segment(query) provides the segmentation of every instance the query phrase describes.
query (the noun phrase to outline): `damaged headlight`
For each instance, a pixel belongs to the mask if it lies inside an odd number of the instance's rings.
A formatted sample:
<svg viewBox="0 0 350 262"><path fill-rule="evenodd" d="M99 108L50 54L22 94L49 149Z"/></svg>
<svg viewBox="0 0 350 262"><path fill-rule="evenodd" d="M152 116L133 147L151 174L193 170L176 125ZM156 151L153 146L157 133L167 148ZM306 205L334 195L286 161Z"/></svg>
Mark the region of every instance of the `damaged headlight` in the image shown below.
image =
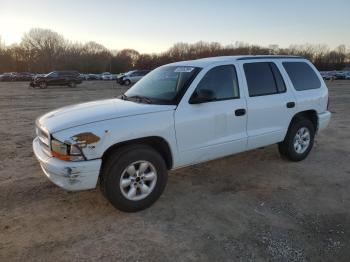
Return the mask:
<svg viewBox="0 0 350 262"><path fill-rule="evenodd" d="M52 156L64 161L80 161L85 160L81 150L78 146L74 145L69 145L65 143L59 141L53 138L51 141L51 146Z"/></svg>

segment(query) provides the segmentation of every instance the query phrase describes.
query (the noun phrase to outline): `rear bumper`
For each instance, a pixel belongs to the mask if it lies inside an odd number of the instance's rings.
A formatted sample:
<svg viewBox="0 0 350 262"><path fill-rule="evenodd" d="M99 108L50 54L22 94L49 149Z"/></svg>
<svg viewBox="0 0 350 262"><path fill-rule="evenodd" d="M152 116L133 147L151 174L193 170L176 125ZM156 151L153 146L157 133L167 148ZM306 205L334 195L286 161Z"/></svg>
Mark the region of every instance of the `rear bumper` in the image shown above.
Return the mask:
<svg viewBox="0 0 350 262"><path fill-rule="evenodd" d="M33 142L33 150L35 155L39 162L42 169L45 174L53 183L62 188L69 191L75 191L91 189L95 188L97 183L101 165L101 159L86 161L72 162L59 160L59 159L48 156L44 153L39 142L39 138L35 138Z"/></svg>
<svg viewBox="0 0 350 262"><path fill-rule="evenodd" d="M318 115L318 131L320 131L326 128L329 124L331 117L331 113L328 111L324 111L326 112L320 113Z"/></svg>

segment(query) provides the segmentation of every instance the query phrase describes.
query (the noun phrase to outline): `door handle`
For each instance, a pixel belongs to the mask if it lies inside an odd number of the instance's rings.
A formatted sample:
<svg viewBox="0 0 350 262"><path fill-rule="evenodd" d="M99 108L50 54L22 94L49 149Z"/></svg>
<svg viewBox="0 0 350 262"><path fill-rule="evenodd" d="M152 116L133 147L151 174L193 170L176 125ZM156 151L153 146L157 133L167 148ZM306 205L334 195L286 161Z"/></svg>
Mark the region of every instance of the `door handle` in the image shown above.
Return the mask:
<svg viewBox="0 0 350 262"><path fill-rule="evenodd" d="M237 116L241 116L245 115L246 111L245 109L239 109L235 110L235 115Z"/></svg>
<svg viewBox="0 0 350 262"><path fill-rule="evenodd" d="M289 102L286 104L287 108L294 108L295 106L295 102Z"/></svg>

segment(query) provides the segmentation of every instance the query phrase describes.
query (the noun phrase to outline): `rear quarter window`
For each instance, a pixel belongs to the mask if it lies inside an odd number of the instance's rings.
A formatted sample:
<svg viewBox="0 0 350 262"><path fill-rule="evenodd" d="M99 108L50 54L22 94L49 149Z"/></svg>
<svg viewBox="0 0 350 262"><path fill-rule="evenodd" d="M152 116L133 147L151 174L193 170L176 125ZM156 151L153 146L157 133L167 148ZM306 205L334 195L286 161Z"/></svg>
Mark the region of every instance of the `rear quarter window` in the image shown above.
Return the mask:
<svg viewBox="0 0 350 262"><path fill-rule="evenodd" d="M320 88L321 87L321 83L318 77L315 72L311 67L310 65L304 62L283 62L283 66L285 69L294 87L297 91L300 91Z"/></svg>

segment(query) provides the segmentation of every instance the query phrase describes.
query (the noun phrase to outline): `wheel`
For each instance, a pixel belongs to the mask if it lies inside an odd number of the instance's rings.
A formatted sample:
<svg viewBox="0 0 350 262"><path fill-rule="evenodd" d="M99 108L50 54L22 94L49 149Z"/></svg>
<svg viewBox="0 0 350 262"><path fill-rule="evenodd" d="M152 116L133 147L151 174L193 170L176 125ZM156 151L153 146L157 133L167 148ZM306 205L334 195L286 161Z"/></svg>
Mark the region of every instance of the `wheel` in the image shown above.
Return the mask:
<svg viewBox="0 0 350 262"><path fill-rule="evenodd" d="M139 146L129 146L119 150L105 161L103 167L100 182L102 191L111 204L121 211L130 212L136 212L147 208L153 204L161 195L165 187L167 180L167 170L165 162L161 155L151 147L138 145Z"/></svg>
<svg viewBox="0 0 350 262"><path fill-rule="evenodd" d="M39 85L41 89L46 89L47 87L47 83L45 82L41 82Z"/></svg>
<svg viewBox="0 0 350 262"><path fill-rule="evenodd" d="M283 142L279 143L279 151L281 155L292 161L299 161L303 160L307 157L311 150L313 146L315 133L315 128L313 124L309 119L303 118L296 118L292 123Z"/></svg>
<svg viewBox="0 0 350 262"><path fill-rule="evenodd" d="M132 82L128 79L124 81L124 85L127 86L129 86L131 83Z"/></svg>
<svg viewBox="0 0 350 262"><path fill-rule="evenodd" d="M75 88L76 86L76 82L72 81L67 85L70 87Z"/></svg>

